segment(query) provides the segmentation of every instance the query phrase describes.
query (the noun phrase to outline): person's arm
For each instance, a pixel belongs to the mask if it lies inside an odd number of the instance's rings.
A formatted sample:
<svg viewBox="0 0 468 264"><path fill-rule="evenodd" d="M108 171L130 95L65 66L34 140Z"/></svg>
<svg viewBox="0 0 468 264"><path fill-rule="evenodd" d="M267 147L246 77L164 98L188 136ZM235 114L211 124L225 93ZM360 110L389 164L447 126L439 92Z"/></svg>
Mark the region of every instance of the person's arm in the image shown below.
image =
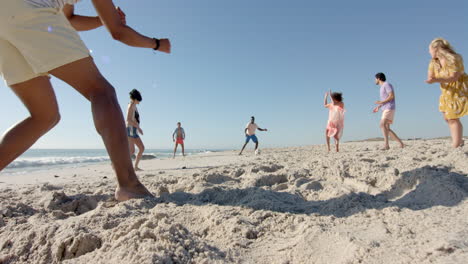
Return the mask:
<svg viewBox="0 0 468 264"><path fill-rule="evenodd" d="M436 78L433 76L428 76L428 80L426 80L426 83L432 84L433 83L449 83L457 81L463 74L463 72L453 72L449 77L445 78Z"/></svg>
<svg viewBox="0 0 468 264"><path fill-rule="evenodd" d="M134 116L135 108L133 104L129 104L128 108L127 109L127 119L126 117L127 124L137 128L139 128L139 124L134 120Z"/></svg>
<svg viewBox="0 0 468 264"><path fill-rule="evenodd" d="M152 38L147 37L137 32L125 24L120 17L118 12L113 3L112 0L92 0L94 6L103 24L107 29L115 40L117 40L127 45L135 47L150 48L156 48L156 41ZM159 46L158 51L169 53L171 48L170 41L167 39L160 39L159 41L160 45Z"/></svg>
<svg viewBox="0 0 468 264"><path fill-rule="evenodd" d="M83 31L92 30L102 26L102 22L98 16L94 17L84 16L74 14L74 5L72 5L66 4L63 8L62 10L65 16L69 21L73 28L78 31Z"/></svg>
<svg viewBox="0 0 468 264"><path fill-rule="evenodd" d="M185 141L185 131L182 127L182 136Z"/></svg>
<svg viewBox="0 0 468 264"><path fill-rule="evenodd" d="M385 100L381 101L376 101L375 104L382 105L393 100L395 98L394 96L394 92L392 92L394 91L390 92L388 96Z"/></svg>
<svg viewBox="0 0 468 264"><path fill-rule="evenodd" d="M244 131L245 135L247 135L248 128L246 127Z"/></svg>
<svg viewBox="0 0 468 264"><path fill-rule="evenodd" d="M257 129L261 131L268 131L266 128L264 129L258 127Z"/></svg>
<svg viewBox="0 0 468 264"><path fill-rule="evenodd" d="M173 141L175 141L175 137L174 137L177 133L177 128L176 128L173 133L172 135Z"/></svg>
<svg viewBox="0 0 468 264"><path fill-rule="evenodd" d="M324 105L327 109L329 105L328 104L328 97L329 93L327 91L325 94L324 101Z"/></svg>

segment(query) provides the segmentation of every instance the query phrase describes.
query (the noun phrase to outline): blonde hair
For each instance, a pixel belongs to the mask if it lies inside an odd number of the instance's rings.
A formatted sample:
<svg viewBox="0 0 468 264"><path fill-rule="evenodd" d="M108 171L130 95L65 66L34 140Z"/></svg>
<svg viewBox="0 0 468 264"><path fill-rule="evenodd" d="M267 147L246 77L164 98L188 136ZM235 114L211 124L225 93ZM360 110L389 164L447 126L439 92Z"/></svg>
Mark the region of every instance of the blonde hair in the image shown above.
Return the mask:
<svg viewBox="0 0 468 264"><path fill-rule="evenodd" d="M456 64L456 61L459 60L463 63L463 59L461 55L455 52L455 50L448 41L442 38L436 38L430 43L430 47L435 51L438 57L441 57L447 61L448 62L446 63L451 65ZM439 58L435 58L433 60L438 63L435 64L441 67Z"/></svg>

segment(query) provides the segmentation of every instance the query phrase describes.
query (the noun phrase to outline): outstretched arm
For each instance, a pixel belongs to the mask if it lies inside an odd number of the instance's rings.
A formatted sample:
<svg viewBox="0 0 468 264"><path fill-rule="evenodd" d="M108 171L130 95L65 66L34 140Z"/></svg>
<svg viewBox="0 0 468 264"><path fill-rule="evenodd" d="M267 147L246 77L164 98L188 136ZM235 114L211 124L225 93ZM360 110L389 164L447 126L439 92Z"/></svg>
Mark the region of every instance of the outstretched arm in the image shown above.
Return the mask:
<svg viewBox="0 0 468 264"><path fill-rule="evenodd" d="M269 131L265 128L266 129L259 128L258 129L258 130L263 131Z"/></svg>
<svg viewBox="0 0 468 264"><path fill-rule="evenodd" d="M328 105L328 100L329 92L326 92L324 98L324 107L326 107L327 109Z"/></svg>
<svg viewBox="0 0 468 264"><path fill-rule="evenodd" d="M76 15L74 13L74 9L72 5L66 5L64 8L64 13L74 28L81 31L94 29L102 25L104 25L110 33L114 39L119 41L129 46L147 48L156 48L157 42L152 38L143 35L137 32L130 27L126 25L125 15L120 8L116 8L111 0L92 0L99 17L88 17ZM171 47L169 39L160 39L158 51L170 53Z"/></svg>

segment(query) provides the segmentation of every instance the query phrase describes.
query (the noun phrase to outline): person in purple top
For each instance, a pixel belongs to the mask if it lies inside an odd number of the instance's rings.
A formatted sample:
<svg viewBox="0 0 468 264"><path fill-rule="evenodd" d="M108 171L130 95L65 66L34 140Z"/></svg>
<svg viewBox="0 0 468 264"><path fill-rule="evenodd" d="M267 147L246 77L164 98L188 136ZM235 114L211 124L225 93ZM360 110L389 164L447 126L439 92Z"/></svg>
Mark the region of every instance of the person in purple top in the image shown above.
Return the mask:
<svg viewBox="0 0 468 264"><path fill-rule="evenodd" d="M390 149L388 139L389 135L396 141L399 143L401 148L403 148L404 144L396 134L395 132L390 129L390 125L393 124L394 117L395 113L395 97L394 90L392 85L386 81L386 77L384 73L377 73L375 76L375 83L380 86L380 101L375 102L378 106L374 108L373 112L375 113L382 109L382 116L380 124L383 134L385 143L384 148L386 150Z"/></svg>

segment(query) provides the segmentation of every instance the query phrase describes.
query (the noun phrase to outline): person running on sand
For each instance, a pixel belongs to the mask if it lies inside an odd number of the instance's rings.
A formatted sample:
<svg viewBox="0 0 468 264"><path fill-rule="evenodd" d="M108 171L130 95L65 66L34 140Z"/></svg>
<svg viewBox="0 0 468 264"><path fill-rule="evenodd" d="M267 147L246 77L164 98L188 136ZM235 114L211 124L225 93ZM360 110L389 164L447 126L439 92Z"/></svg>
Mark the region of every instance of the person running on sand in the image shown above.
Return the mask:
<svg viewBox="0 0 468 264"><path fill-rule="evenodd" d="M177 127L175 130L172 135L173 141L174 143L175 141L175 146L174 151L173 158L175 158L176 151L179 144L181 145L182 151L183 156L185 156L184 148L185 132L183 128L181 127L181 123L179 122L177 123Z"/></svg>
<svg viewBox="0 0 468 264"><path fill-rule="evenodd" d="M324 104L325 108L329 108L329 118L327 123L326 132L326 140L328 151L330 151L330 139L332 136L335 140L336 151L339 152L339 141L342 135L344 127L344 115L345 111L343 102L342 93L333 92L333 93L329 92L325 93ZM332 103L328 104L328 96L332 97L331 98L331 102Z"/></svg>
<svg viewBox="0 0 468 264"><path fill-rule="evenodd" d="M267 129L263 129L258 127L258 126L255 122L255 117L253 116L252 115L251 120L246 126L246 127L244 131L246 136L246 140L239 154L240 155L242 155L242 153L246 146L249 142L251 140L256 144L255 147L255 153L256 155L259 154L258 150L258 146L259 144L258 139L255 134L255 133L257 129L261 131L268 131Z"/></svg>
<svg viewBox="0 0 468 264"><path fill-rule="evenodd" d="M399 143L401 148L405 147L403 143L393 130L390 129L390 125L393 124L396 106L395 101L395 97L394 90L392 85L386 81L386 77L384 73L377 73L375 76L375 81L376 85L380 85L380 101L375 102L378 106L374 108L373 112L375 113L382 109L382 116L380 124L381 129L383 133L384 139L384 149L386 150L390 149L388 137L390 135L393 139Z"/></svg>
<svg viewBox="0 0 468 264"><path fill-rule="evenodd" d="M463 126L459 119L468 115L468 76L464 70L463 59L461 55L456 53L448 41L442 38L436 38L431 43L429 47L429 52L432 58L429 66L427 84L440 83L441 95L439 99L439 110L442 114L449 127L452 140L452 146L456 148L464 145L463 136Z"/></svg>
<svg viewBox="0 0 468 264"><path fill-rule="evenodd" d="M87 17L74 14L74 5L79 0L3 0L0 10L0 72L6 83L20 99L31 115L9 129L0 140L0 171L29 148L43 135L51 129L59 122L60 116L55 94L48 76L50 74L69 84L90 102L96 129L101 136L110 158L117 177L118 186L115 191L115 198L120 201L152 195L141 183L136 175L132 164L123 116L113 86L100 74L87 48L76 31L89 30L105 25L113 38L130 46L148 48L170 53L170 43L168 39L159 40L141 35L126 24L125 15L120 9L116 8L111 0L92 0L99 17Z"/></svg>
<svg viewBox="0 0 468 264"><path fill-rule="evenodd" d="M141 159L143 155L145 148L143 143L139 135L139 134L143 135L143 131L140 126L140 116L137 108L137 104L138 104L142 101L142 97L139 91L134 88L130 93L130 102L128 105L126 122L127 120L127 135L129 143L130 150L130 154L134 156L135 150L135 144L138 149L138 154L136 155L134 167L136 171L142 171L138 166Z"/></svg>

